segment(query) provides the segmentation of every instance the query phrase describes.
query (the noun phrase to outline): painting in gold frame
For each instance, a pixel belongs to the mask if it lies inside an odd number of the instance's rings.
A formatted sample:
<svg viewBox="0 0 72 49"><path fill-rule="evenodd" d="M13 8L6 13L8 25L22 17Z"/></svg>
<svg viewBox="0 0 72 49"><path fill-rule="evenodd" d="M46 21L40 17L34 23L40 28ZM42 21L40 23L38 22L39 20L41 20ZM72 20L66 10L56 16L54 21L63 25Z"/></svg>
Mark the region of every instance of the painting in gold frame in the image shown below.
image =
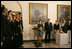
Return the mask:
<svg viewBox="0 0 72 49"><path fill-rule="evenodd" d="M64 23L64 21L65 19L68 23L68 20L71 20L71 5L57 5L57 19L59 23Z"/></svg>
<svg viewBox="0 0 72 49"><path fill-rule="evenodd" d="M29 24L39 24L37 23L41 20L43 24L45 22L48 17L48 4L40 3L29 3Z"/></svg>

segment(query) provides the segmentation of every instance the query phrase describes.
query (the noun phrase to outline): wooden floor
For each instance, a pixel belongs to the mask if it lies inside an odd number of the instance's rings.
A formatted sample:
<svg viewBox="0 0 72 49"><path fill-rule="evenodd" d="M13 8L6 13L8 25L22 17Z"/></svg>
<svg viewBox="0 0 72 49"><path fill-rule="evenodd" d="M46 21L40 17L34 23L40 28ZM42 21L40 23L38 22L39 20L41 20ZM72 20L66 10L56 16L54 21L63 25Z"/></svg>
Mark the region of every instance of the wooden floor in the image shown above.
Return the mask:
<svg viewBox="0 0 72 49"><path fill-rule="evenodd" d="M49 43L44 43L43 41L42 47L36 47L34 42L23 42L25 43L21 46L24 46L19 48L71 48L71 43L69 43L65 45L59 45L57 44L53 41Z"/></svg>

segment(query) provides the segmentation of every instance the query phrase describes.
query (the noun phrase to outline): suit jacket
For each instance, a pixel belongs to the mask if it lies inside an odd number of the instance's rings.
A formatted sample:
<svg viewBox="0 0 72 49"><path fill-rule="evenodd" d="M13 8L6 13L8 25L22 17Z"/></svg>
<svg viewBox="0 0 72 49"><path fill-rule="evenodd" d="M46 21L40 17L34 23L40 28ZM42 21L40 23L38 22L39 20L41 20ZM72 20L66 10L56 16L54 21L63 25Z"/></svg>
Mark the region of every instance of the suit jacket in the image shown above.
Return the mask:
<svg viewBox="0 0 72 49"><path fill-rule="evenodd" d="M4 14L1 14L1 35L2 37L0 38L5 37L6 39L10 39L12 36L12 32L11 27L9 21Z"/></svg>
<svg viewBox="0 0 72 49"><path fill-rule="evenodd" d="M47 21L45 24L45 31L50 32L52 31L52 23L50 22L49 26Z"/></svg>
<svg viewBox="0 0 72 49"><path fill-rule="evenodd" d="M5 30L6 32L5 27L6 27L5 24L5 18L3 14L1 14L1 42L5 41L3 39L5 36Z"/></svg>

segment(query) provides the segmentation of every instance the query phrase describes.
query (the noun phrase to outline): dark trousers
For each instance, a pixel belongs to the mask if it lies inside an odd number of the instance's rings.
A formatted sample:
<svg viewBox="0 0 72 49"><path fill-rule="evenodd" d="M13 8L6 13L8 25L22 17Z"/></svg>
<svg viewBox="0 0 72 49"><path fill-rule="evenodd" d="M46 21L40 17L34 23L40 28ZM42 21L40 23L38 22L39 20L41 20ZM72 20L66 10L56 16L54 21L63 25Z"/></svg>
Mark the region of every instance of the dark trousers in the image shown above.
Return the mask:
<svg viewBox="0 0 72 49"><path fill-rule="evenodd" d="M18 37L19 37L18 41L19 39L19 45L21 46L23 43L23 38L21 37L23 37L21 33L20 33Z"/></svg>
<svg viewBox="0 0 72 49"><path fill-rule="evenodd" d="M23 44L23 41L22 34L18 34L18 37L16 34L14 37L14 44L16 48L17 48Z"/></svg>
<svg viewBox="0 0 72 49"><path fill-rule="evenodd" d="M12 46L12 40L8 39L9 40L5 40L4 43L3 48L11 48Z"/></svg>
<svg viewBox="0 0 72 49"><path fill-rule="evenodd" d="M47 31L45 35L45 42L48 42L49 44L51 37L50 38L51 33L50 35L51 32Z"/></svg>
<svg viewBox="0 0 72 49"><path fill-rule="evenodd" d="M14 42L13 40L14 44L14 48L18 48L19 46L19 42L18 38L19 40L18 36L15 35L14 38Z"/></svg>

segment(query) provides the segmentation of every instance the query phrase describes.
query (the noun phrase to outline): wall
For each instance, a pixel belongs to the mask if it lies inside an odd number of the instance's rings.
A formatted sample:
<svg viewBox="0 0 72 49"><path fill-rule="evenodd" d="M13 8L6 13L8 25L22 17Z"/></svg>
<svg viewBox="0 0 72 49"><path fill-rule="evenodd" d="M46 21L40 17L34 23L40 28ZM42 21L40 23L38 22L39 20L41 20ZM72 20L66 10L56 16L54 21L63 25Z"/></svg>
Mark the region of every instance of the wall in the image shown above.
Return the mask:
<svg viewBox="0 0 72 49"><path fill-rule="evenodd" d="M60 5L71 5L71 1L18 1L20 4L22 8L22 14L23 14L23 27L24 27L24 32L23 32L23 40L34 40L34 31L32 30L33 27L37 25L31 25L31 24L29 24L29 3L45 3L45 4L48 4L48 18L50 18L51 19L51 21L54 24L56 19L57 20L57 4L60 4ZM43 37L44 38L44 36ZM9 5L9 4L8 4ZM15 6L16 6L16 5ZM17 7L16 7L17 8ZM17 10L17 9L16 9ZM36 39L36 38L35 39Z"/></svg>
<svg viewBox="0 0 72 49"><path fill-rule="evenodd" d="M5 5L6 8L8 8L8 10L17 11L21 11L21 8L17 1L1 1L1 4Z"/></svg>

